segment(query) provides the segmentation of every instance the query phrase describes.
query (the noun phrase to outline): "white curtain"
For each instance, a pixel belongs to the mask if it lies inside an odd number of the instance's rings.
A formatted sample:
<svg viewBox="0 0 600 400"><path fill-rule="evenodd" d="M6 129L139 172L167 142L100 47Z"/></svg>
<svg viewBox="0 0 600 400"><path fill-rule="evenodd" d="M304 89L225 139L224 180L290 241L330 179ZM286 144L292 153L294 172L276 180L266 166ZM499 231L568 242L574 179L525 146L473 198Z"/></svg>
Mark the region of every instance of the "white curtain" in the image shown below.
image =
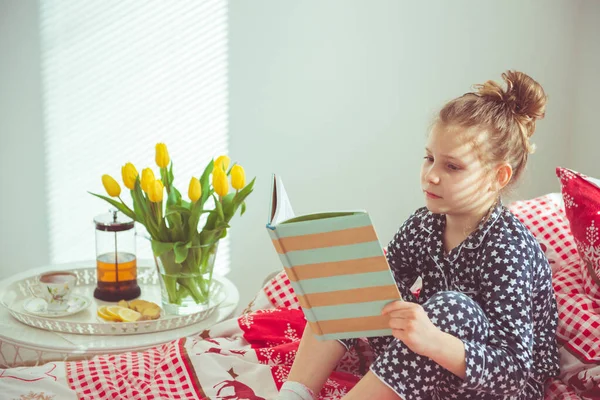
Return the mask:
<svg viewBox="0 0 600 400"><path fill-rule="evenodd" d="M47 182L48 190L46 201L49 212L51 262L62 262L95 259L95 229L92 221L94 216L109 211L109 204L90 195L87 191L104 194L100 175L108 173L121 182L121 166L132 161L139 171L148 166L157 171L154 161L154 145L158 142L166 143L174 164L175 184L185 196L190 177L200 175L209 159L228 152L227 23L227 1L167 1L45 0L40 2L40 25L42 48L42 68ZM217 273L224 274L229 270L229 243L227 239L220 243L217 262ZM152 257L149 245L138 239L137 259ZM122 199L131 200L126 188Z"/></svg>

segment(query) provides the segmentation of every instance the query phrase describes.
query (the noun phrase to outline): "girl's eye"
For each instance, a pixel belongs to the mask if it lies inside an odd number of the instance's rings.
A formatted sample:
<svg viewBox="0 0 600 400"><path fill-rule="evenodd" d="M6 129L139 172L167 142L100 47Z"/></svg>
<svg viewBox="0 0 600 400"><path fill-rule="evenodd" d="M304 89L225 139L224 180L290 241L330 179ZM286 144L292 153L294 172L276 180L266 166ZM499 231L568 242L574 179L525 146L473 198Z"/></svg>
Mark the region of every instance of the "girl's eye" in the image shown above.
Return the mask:
<svg viewBox="0 0 600 400"><path fill-rule="evenodd" d="M461 168L457 166L452 164L448 164L448 167L450 170L457 171Z"/></svg>
<svg viewBox="0 0 600 400"><path fill-rule="evenodd" d="M433 162L433 157L431 156L426 156L423 158L429 162Z"/></svg>

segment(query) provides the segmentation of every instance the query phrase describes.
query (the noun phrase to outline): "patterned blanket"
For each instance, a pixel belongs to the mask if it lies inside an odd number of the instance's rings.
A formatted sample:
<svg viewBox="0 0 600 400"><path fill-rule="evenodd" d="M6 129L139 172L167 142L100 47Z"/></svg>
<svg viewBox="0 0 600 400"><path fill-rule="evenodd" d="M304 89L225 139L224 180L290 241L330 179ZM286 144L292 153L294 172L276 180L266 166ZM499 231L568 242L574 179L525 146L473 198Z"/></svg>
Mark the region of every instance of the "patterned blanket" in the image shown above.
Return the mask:
<svg viewBox="0 0 600 400"><path fill-rule="evenodd" d="M0 370L0 394L2 399L36 400L101 399L135 400L140 399L249 399L258 400L274 398L289 373L305 324L304 318L289 282L284 274L279 274L266 285L242 316L224 321L197 335L180 339L145 351L95 357L88 361L47 363L41 366ZM600 399L600 361L599 357L600 331L597 324L600 319L600 307L576 293L576 283L583 284L583 280L568 276L568 269L563 269L555 280L561 313L561 321L572 321L559 328L559 338L572 336L572 340L562 340L562 375L549 383L546 399ZM360 346L345 355L319 394L321 400L341 399L364 374L373 360L367 342L360 342ZM581 358L587 357L584 363Z"/></svg>
<svg viewBox="0 0 600 400"><path fill-rule="evenodd" d="M134 352L96 357L88 361L68 362L53 362L40 366L0 370L0 399L54 400L73 399L255 399L273 399L289 373L305 324L302 312L296 307L277 307L270 301L265 292L261 291L248 310L240 317L224 321L197 335L180 339L142 352ZM345 355L319 395L323 399L338 399L348 392L367 370L371 361L369 347L364 344L358 352L354 350Z"/></svg>

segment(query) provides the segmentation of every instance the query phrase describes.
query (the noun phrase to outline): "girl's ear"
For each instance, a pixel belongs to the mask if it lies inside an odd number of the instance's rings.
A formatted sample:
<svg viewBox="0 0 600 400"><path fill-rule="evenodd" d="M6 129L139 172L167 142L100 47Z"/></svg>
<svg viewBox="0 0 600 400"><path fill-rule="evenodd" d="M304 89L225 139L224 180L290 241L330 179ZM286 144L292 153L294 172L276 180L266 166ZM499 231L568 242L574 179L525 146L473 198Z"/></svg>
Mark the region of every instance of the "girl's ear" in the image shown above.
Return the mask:
<svg viewBox="0 0 600 400"><path fill-rule="evenodd" d="M497 190L501 190L510 182L513 172L512 167L507 163L502 163L496 170L496 174L495 185L497 185Z"/></svg>

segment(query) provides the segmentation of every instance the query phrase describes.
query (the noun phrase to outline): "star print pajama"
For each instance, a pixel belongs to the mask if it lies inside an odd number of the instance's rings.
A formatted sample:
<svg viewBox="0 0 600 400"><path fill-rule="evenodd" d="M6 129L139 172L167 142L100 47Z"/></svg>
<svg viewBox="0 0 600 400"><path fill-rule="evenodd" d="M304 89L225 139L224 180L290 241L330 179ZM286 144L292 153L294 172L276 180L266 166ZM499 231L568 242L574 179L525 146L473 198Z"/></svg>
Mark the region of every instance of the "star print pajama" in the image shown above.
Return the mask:
<svg viewBox="0 0 600 400"><path fill-rule="evenodd" d="M545 379L558 374L558 356L555 338L557 315L548 262L532 235L501 203L486 220L461 244L446 254L443 247L444 215L431 213L425 209L418 210L404 223L388 247L387 257L404 300L420 303L430 319L439 329L460 339L465 345L466 378L463 380L428 358L415 353L393 336L368 338L376 358L370 369L375 375L403 399L503 399L534 400L543 398ZM407 289L421 276L423 284L418 299ZM356 338L339 341L348 348L356 343Z"/></svg>

